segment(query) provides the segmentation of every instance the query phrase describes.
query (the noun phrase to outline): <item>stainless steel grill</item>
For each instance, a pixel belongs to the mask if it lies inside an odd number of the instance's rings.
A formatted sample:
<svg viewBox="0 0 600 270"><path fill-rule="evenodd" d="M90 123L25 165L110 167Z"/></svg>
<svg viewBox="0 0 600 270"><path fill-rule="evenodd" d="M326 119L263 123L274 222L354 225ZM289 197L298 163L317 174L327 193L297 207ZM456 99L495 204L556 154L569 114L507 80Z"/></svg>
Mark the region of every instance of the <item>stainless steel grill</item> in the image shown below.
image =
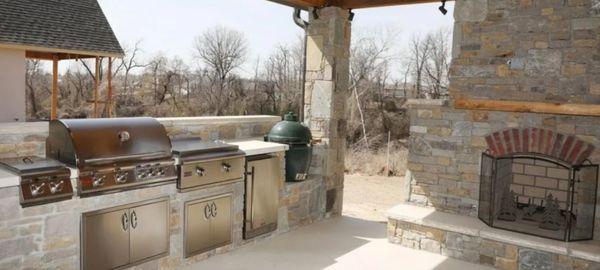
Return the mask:
<svg viewBox="0 0 600 270"><path fill-rule="evenodd" d="M46 146L47 157L55 159L78 169L78 193L82 196L115 191L168 182L177 179L177 174L171 154L171 143L163 126L156 120L152 118L114 118L105 119L54 120L50 122L49 135Z"/></svg>

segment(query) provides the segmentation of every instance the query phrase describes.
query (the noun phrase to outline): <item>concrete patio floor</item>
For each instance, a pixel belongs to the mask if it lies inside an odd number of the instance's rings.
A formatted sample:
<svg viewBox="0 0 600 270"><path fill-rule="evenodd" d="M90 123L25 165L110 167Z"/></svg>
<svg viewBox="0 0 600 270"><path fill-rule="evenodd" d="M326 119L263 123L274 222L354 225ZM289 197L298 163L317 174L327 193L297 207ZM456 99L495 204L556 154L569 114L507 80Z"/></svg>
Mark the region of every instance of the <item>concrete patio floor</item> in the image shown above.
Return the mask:
<svg viewBox="0 0 600 270"><path fill-rule="evenodd" d="M388 243L386 236L386 227L384 223L369 221L348 217L341 217L317 223L257 244L245 246L229 253L215 256L204 261L185 268L189 270L195 269L234 270L242 269L271 270L282 269L291 270L350 269L370 269L445 270L461 270L494 269L460 261L431 253L404 248L400 246Z"/></svg>

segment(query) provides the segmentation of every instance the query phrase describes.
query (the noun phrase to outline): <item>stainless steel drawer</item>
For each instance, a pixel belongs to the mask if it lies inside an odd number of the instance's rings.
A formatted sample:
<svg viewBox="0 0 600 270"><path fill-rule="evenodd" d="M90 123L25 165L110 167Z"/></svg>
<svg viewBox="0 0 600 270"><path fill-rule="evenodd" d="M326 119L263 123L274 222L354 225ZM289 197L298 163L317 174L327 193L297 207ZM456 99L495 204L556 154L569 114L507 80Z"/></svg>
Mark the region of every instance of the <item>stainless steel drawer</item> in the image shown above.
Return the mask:
<svg viewBox="0 0 600 270"><path fill-rule="evenodd" d="M232 158L194 162L189 162L181 166L180 178L181 176L179 187L181 189L185 189L203 186L236 179L240 179L243 177L244 169L244 157L236 157Z"/></svg>

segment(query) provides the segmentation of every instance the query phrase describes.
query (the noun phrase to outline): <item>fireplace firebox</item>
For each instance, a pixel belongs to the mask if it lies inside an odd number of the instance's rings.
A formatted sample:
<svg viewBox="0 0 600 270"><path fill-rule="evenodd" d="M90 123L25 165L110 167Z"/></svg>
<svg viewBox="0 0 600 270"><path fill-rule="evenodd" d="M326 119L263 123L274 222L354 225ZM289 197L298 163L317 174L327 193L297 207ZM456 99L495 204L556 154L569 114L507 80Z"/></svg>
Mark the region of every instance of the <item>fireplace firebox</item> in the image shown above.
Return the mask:
<svg viewBox="0 0 600 270"><path fill-rule="evenodd" d="M595 146L572 135L563 134L550 130L532 127L520 129L513 128L492 133L485 137L488 148L481 156L480 189L478 216L483 222L492 227L563 241L577 241L593 239L596 212L599 166L591 163L589 158L595 150Z"/></svg>
<svg viewBox="0 0 600 270"><path fill-rule="evenodd" d="M597 189L598 185L598 165L591 164L588 160L579 165L573 165L548 156L536 154L513 154L501 156L495 156L489 152L482 155L481 166L481 179L479 209L479 217L483 222L492 227L563 241L576 241L593 239Z"/></svg>

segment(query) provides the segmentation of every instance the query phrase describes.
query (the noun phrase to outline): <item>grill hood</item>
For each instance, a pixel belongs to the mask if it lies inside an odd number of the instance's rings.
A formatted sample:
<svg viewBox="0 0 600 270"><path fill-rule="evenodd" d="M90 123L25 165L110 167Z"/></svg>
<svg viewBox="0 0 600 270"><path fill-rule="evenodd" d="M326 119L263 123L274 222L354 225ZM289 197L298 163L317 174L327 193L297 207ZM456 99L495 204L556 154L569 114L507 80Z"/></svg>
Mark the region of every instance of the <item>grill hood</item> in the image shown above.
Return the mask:
<svg viewBox="0 0 600 270"><path fill-rule="evenodd" d="M171 157L171 144L164 127L155 118L112 118L108 119L72 119L52 120L49 125L49 135L46 145L46 152L48 157L56 159L67 164L79 167L93 166L121 162L137 162Z"/></svg>

